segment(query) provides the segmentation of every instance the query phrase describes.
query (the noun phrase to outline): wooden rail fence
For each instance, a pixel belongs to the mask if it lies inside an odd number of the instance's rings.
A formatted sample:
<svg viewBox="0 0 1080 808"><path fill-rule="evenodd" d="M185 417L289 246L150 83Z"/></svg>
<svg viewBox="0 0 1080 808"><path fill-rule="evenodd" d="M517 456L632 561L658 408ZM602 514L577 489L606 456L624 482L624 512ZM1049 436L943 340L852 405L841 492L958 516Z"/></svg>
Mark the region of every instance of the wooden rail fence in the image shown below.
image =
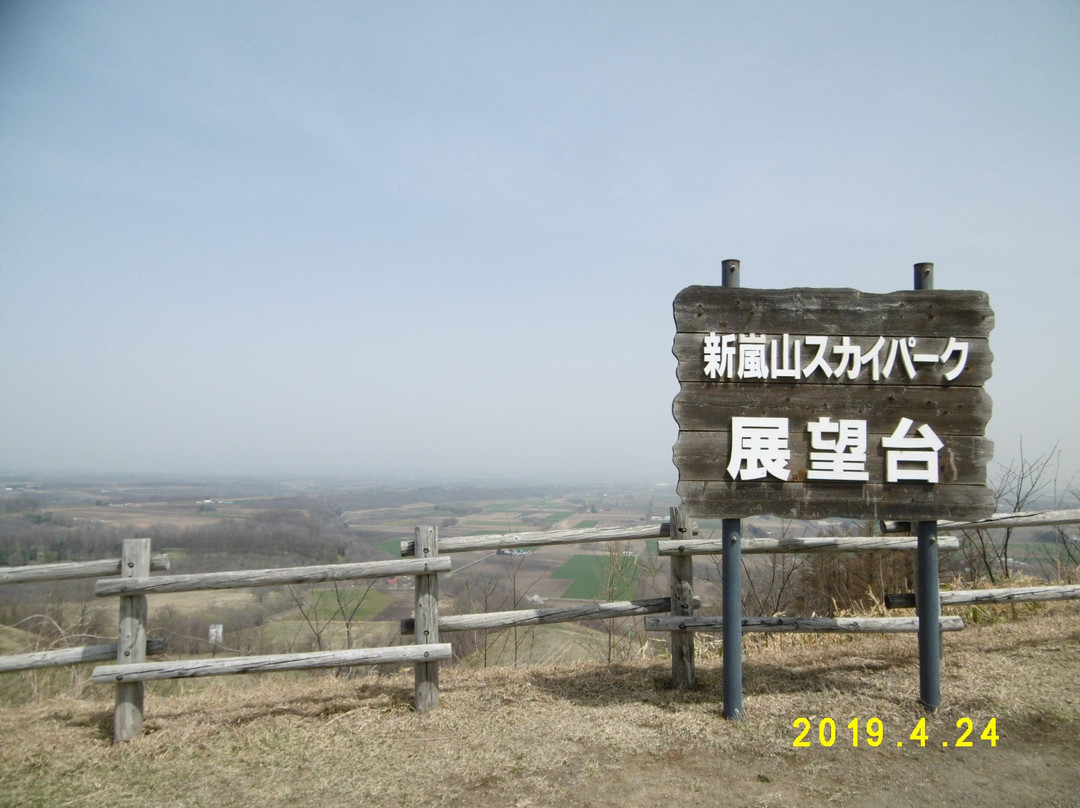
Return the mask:
<svg viewBox="0 0 1080 808"><path fill-rule="evenodd" d="M415 671L415 707L422 714L438 705L438 664L452 657L451 644L438 642L438 574L451 571L450 558L437 558L437 529L417 528L415 541L424 557L391 561L197 574L150 576L151 570L169 570L168 556L150 556L150 539L125 539L121 559L6 569L0 572L0 583L21 583L119 574L118 578L100 578L95 584L95 596L119 596L119 635L116 642L94 646L0 657L0 673L52 666L114 660L116 664L96 666L91 675L93 683L116 685L114 739L120 743L142 734L144 710L144 681L152 680L365 665L413 663ZM164 640L147 639L147 596L153 594L378 578L413 575L415 582L415 642L407 646L191 660L147 661L147 655L163 652Z"/></svg>
<svg viewBox="0 0 1080 808"><path fill-rule="evenodd" d="M653 598L542 608L441 616L438 621L439 631L453 632L533 626L594 619L605 619L648 615L670 611L672 601L670 597ZM574 529L484 535L439 539L437 545L438 553L451 553L589 543L605 543L666 538L669 534L668 523L651 523L639 526ZM403 557L416 555L415 541L402 541L400 549ZM405 619L401 621L401 634L410 635L415 631L414 620Z"/></svg>
<svg viewBox="0 0 1080 808"><path fill-rule="evenodd" d="M68 562L4 568L0 568L0 585L7 584L36 583L92 578L121 574L122 558L78 562ZM117 641L107 643L11 655L0 656L0 673L14 672L64 666L115 659L117 655ZM149 563L150 569L156 571L169 570L170 562L166 553L150 556ZM147 654L156 655L165 652L165 639L156 638L150 640L147 647Z"/></svg>
<svg viewBox="0 0 1080 808"><path fill-rule="evenodd" d="M698 555L718 555L723 553L725 539L701 539L695 526L688 523L681 508L672 508L669 524L670 538L658 542L658 554L671 558L672 611L668 616L645 618L645 631L670 632L672 653L672 685L677 689L694 689L696 680L693 635L696 631L723 632L724 624L722 616L693 616L694 602L684 596L682 605L677 604L676 592L693 592L693 558ZM919 618L740 617L741 632L821 632L876 633L918 632ZM908 536L872 537L753 538L740 540L742 553L891 552L917 550L917 539ZM941 618L939 625L941 631L955 631L963 628L962 618ZM959 540L952 536L940 536L940 550L959 550Z"/></svg>
<svg viewBox="0 0 1080 808"><path fill-rule="evenodd" d="M722 553L722 540L702 539L681 508L673 508L667 523L629 527L544 531L439 539L436 527L416 527L414 539L402 542L400 560L230 572L150 576L151 571L168 571L168 556L150 554L150 539L125 540L121 559L0 569L0 585L95 577L95 596L119 596L119 637L114 643L0 657L0 673L115 659L92 670L92 682L116 685L115 741L124 741L142 734L144 682L149 680L396 663L414 663L416 710L422 714L438 706L438 665L452 657L451 644L440 642L440 633L645 615L645 630L670 632L674 687L694 688L694 632L723 630L723 617L694 615L702 600L693 592L693 557ZM415 617L401 621L401 634L413 636L414 645L305 653L148 662L146 656L164 652L164 641L147 638L147 595L162 593L365 579L413 575L415 582ZM594 542L615 542L657 538L659 555L670 558L670 592L668 597L461 615L438 614L438 575L451 572L451 560L440 554ZM919 617L879 618L742 617L741 632L917 632ZM915 550L916 540L910 536L760 539L743 539L742 553L886 552ZM1003 589L941 591L942 605L1080 598L1080 586L1046 586ZM1080 523L1080 510L1001 514L971 523L941 523L952 530ZM889 609L915 606L913 593L886 596ZM940 617L939 630L954 631L964 628L960 617ZM940 550L958 550L959 539L941 535Z"/></svg>
<svg viewBox="0 0 1080 808"><path fill-rule="evenodd" d="M688 521L682 509L672 508L668 522L631 527L558 530L448 538L438 540L438 553L448 553L572 544L657 539L658 554L671 558L670 593L667 597L533 609L441 616L438 621L439 631L454 632L539 625L585 620L645 615L645 630L670 632L673 685L677 688L693 688L695 683L693 633L697 631L722 631L723 622L721 617L693 617L702 600L693 591L693 556L722 553L722 540L699 539L697 526ZM918 618L794 618L757 617L742 619L742 632L917 632ZM887 537L828 537L743 540L743 553L788 552L880 552L917 549L915 537L891 536ZM940 621L943 632L963 629L963 619L951 617ZM959 540L952 536L939 537L941 550L959 550ZM406 557L416 554L415 541L402 541L401 554ZM400 622L402 635L414 634L414 620L406 618Z"/></svg>
<svg viewBox="0 0 1080 808"><path fill-rule="evenodd" d="M723 632L724 621L720 616L693 616L693 604L676 610L676 590L692 591L692 557L696 555L717 555L723 553L724 539L700 539L692 525L671 531L670 526L686 522L678 508L673 508L669 525L670 539L658 541L658 554L671 558L672 614L645 617L645 630L672 632L672 684L677 688L693 688L694 680L692 636L695 631ZM912 536L875 536L869 537L758 538L740 539L742 553L891 552L917 550L917 538ZM918 632L920 617L843 618L768 617L743 617L741 621L741 632L848 632L871 633ZM1080 599L1080 586L1041 586L1037 587L940 591L940 605ZM983 520L964 522L940 522L940 528L959 531L967 530L1059 525L1080 523L1080 510L1055 510L996 514ZM915 592L886 595L886 608L916 608ZM939 551L957 551L961 545L957 536L943 535L937 538ZM961 630L964 626L961 617L939 617L940 632ZM896 530L910 529L910 524L897 525Z"/></svg>

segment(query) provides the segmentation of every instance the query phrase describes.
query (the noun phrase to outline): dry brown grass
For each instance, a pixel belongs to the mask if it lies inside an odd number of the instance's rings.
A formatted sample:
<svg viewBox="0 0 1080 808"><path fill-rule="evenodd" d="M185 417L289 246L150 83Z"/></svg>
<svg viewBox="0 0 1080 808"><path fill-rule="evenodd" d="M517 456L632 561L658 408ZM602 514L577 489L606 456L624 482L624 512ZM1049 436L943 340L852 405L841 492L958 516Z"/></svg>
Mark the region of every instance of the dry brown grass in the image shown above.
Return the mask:
<svg viewBox="0 0 1080 808"><path fill-rule="evenodd" d="M743 722L733 723L721 718L721 668L715 650L701 654L697 692L673 692L665 660L619 666L581 665L516 669L443 669L440 709L425 717L411 711L412 673L345 680L326 676L267 676L149 685L146 737L122 746L111 745L111 692L104 687L85 698L54 698L0 711L0 803L8 805L204 806L444 805L449 806L654 806L677 800L743 806L843 804L868 805L1080 805L1078 735L1080 731L1080 604L1059 604L1018 619L945 635L943 709L926 722L931 743L923 750L907 737L919 718L917 645L913 636L814 637L800 641L746 644ZM994 716L1000 738L995 747L976 739L972 749L941 748L941 739L955 740L960 717L970 717L979 730ZM846 724L855 717L884 721L887 741L878 749L851 746ZM813 720L816 738L811 749L793 749L797 716ZM840 730L836 746L824 749L816 740L817 721L833 717Z"/></svg>

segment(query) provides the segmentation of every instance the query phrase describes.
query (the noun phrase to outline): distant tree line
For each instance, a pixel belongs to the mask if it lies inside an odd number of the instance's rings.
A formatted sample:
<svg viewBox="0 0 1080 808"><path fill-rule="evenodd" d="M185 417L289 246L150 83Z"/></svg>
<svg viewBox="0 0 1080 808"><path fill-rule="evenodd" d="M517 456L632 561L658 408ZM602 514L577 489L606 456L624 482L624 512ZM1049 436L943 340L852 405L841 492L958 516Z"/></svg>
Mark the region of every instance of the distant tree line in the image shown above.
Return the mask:
<svg viewBox="0 0 1080 808"><path fill-rule="evenodd" d="M15 518L7 517L0 521L0 566L19 566L28 564L91 560L118 556L123 539L136 537L133 528L93 523L65 521L48 512L32 511Z"/></svg>

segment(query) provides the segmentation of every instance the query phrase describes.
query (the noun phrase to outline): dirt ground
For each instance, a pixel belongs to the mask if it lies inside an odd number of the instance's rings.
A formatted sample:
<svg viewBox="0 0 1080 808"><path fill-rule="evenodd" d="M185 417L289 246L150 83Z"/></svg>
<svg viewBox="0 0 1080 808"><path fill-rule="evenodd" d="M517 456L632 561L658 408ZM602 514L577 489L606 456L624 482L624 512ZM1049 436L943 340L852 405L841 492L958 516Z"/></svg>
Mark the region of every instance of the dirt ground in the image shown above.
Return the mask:
<svg viewBox="0 0 1080 808"><path fill-rule="evenodd" d="M444 668L440 708L424 717L411 711L412 672L381 676L369 671L354 679L289 674L149 684L144 738L117 747L110 742L112 697L109 688L90 686L84 696L67 695L0 709L0 805L203 806L413 806L650 808L675 803L734 806L854 805L1080 806L1080 606L1051 606L1006 622L975 626L945 636L941 710L926 720L926 746L910 738L921 717L915 636L779 638L747 643L744 659L744 721L728 722L721 715L721 670L715 644L700 642L697 691L671 691L668 663L661 659L617 666L583 665L513 669ZM879 717L885 734L877 749L867 745L866 721ZM794 748L799 716L811 722L810 748ZM835 744L823 747L818 727L830 717L838 728ZM967 718L972 721L971 748L957 748ZM996 744L979 737L992 718L996 724ZM848 723L860 718L860 744L854 747Z"/></svg>

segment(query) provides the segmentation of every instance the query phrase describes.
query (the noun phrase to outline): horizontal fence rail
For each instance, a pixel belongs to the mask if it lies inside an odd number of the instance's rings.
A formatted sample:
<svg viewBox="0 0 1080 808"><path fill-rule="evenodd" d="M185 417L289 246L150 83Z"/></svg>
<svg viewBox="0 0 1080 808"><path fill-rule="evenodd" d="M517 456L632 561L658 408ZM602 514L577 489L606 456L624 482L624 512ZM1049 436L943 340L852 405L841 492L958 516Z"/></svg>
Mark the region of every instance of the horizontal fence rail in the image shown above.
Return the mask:
<svg viewBox="0 0 1080 808"><path fill-rule="evenodd" d="M107 661L117 657L118 643L114 642L88 646L41 651L0 657L0 673L40 669L86 663ZM150 638L147 643L147 653L154 656L165 652L166 642L165 638Z"/></svg>
<svg viewBox="0 0 1080 808"><path fill-rule="evenodd" d="M440 631L461 631L508 628L518 626L540 625L594 619L604 619L662 613L670 610L670 597L628 601L597 603L541 609L528 609L460 615L441 615L438 624ZM401 633L405 635L414 634L414 619L406 618L401 621ZM700 606L700 598L695 601Z"/></svg>
<svg viewBox="0 0 1080 808"><path fill-rule="evenodd" d="M940 590L940 602L942 606L967 604L1029 602L1080 599L1080 585L1064 585L1060 586L1047 586L962 590ZM886 594L886 608L916 608L915 593Z"/></svg>
<svg viewBox="0 0 1080 808"><path fill-rule="evenodd" d="M277 672L376 664L433 662L449 660L452 655L450 644L421 645L290 654L247 656L208 660L193 660L99 666L92 672L92 682L100 684L125 683L167 679L254 673Z"/></svg>
<svg viewBox="0 0 1080 808"><path fill-rule="evenodd" d="M743 633L754 632L868 633L897 633L918 632L919 618L821 618L785 617L748 617L741 620ZM723 618L719 616L665 616L645 618L646 631L695 631L718 632L723 630ZM965 626L961 617L942 617L940 621L942 631L961 630Z"/></svg>
<svg viewBox="0 0 1080 808"><path fill-rule="evenodd" d="M751 538L742 539L742 553L800 553L823 552L887 552L917 549L917 538L905 536L877 536L871 537ZM658 542L658 555L701 554L722 554L723 538L713 539L666 540ZM959 540L952 536L939 536L939 549L943 551L954 551L959 549Z"/></svg>
<svg viewBox="0 0 1080 808"><path fill-rule="evenodd" d="M985 519L965 522L953 522L943 521L939 522L939 528L945 530L990 529L1048 526L1080 523L1080 508L1069 510L1051 510L997 513Z"/></svg>
<svg viewBox="0 0 1080 808"><path fill-rule="evenodd" d="M27 583L86 578L98 578L111 575L120 575L122 559L106 559L77 562L67 562L4 568L0 568L0 584ZM150 566L151 571L167 571L170 567L170 561L167 554L159 554L151 557Z"/></svg>
<svg viewBox="0 0 1080 808"><path fill-rule="evenodd" d="M636 527L590 528L503 534L489 534L465 537L439 538L438 553L452 553L482 550L516 548L565 544L622 541L667 538L669 534L668 523L653 523L648 525ZM403 557L415 556L415 541L406 540L401 542L400 552Z"/></svg>
<svg viewBox="0 0 1080 808"><path fill-rule="evenodd" d="M144 578L108 579L99 581L95 586L95 595L100 596L165 593L325 582L445 572L450 571L450 559L395 560L358 563L211 573L202 573Z"/></svg>

